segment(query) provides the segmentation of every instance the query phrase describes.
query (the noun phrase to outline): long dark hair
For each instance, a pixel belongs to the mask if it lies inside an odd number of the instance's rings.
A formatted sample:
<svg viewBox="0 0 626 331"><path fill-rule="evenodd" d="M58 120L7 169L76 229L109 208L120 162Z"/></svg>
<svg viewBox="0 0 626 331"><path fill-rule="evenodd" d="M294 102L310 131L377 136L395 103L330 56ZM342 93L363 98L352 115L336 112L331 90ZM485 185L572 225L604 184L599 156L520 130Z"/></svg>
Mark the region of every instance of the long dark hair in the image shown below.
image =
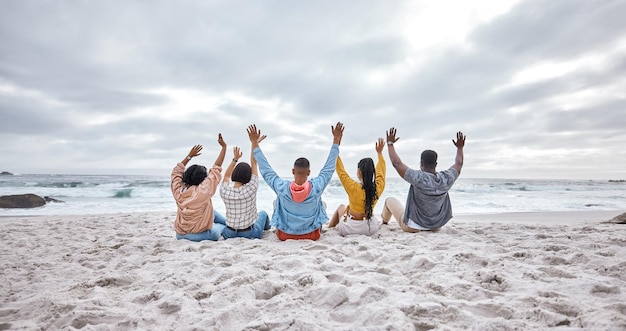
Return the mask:
<svg viewBox="0 0 626 331"><path fill-rule="evenodd" d="M370 219L373 214L373 207L374 203L378 198L376 187L375 176L375 168L373 160L370 158L364 158L358 162L358 167L361 172L363 182L362 187L365 192L365 218Z"/></svg>

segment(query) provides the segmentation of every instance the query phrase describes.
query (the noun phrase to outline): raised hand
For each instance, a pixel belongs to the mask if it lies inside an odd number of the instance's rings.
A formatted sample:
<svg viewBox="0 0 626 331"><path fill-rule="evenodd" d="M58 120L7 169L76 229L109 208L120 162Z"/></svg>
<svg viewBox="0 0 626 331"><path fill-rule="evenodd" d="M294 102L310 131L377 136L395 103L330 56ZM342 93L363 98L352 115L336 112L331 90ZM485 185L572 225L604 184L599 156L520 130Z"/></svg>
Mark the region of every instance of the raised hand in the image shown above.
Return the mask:
<svg viewBox="0 0 626 331"><path fill-rule="evenodd" d="M227 145L223 138L221 133L219 133L218 136L218 142L221 147L222 145L222 148L225 148Z"/></svg>
<svg viewBox="0 0 626 331"><path fill-rule="evenodd" d="M188 156L192 158L193 157L201 155L200 151L204 148L203 147L202 145L196 145L194 146L193 146L188 154Z"/></svg>
<svg viewBox="0 0 626 331"><path fill-rule="evenodd" d="M401 138L397 137L396 136L397 132L396 128L392 127L389 131L386 131L386 140L388 144L389 142L394 143L396 142Z"/></svg>
<svg viewBox="0 0 626 331"><path fill-rule="evenodd" d="M334 143L339 145L341 142L341 141L343 134L344 128L343 123L339 122L337 122L336 126L331 126L331 130L333 135L333 141Z"/></svg>
<svg viewBox="0 0 626 331"><path fill-rule="evenodd" d="M243 155L239 147L235 146L234 148L233 146L233 155L234 160L239 160L242 156Z"/></svg>
<svg viewBox="0 0 626 331"><path fill-rule="evenodd" d="M385 144L383 139L382 138L378 138L378 142L377 140L375 147L376 151L378 154L382 153Z"/></svg>
<svg viewBox="0 0 626 331"><path fill-rule="evenodd" d="M466 137L461 131L457 132L457 138L456 142L453 138L452 142L456 147L461 149L464 148L465 140Z"/></svg>
<svg viewBox="0 0 626 331"><path fill-rule="evenodd" d="M265 136L261 137L261 131L257 129L256 125L254 124L253 124L248 126L247 131L249 138L250 142L254 144L257 144L264 139L265 139Z"/></svg>

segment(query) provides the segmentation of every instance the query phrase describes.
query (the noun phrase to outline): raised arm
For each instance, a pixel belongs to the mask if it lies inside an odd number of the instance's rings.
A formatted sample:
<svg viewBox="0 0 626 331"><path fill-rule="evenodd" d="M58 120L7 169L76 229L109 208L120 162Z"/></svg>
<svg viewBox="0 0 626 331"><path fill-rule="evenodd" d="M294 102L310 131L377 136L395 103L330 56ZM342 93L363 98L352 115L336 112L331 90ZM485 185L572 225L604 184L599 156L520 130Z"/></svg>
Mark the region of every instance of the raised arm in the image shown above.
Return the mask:
<svg viewBox="0 0 626 331"><path fill-rule="evenodd" d="M333 144L330 151L326 161L317 177L311 180L318 182L319 187L325 188L331 180L332 176L335 171L336 163L337 158L339 154L339 150L338 146L340 145L343 134L344 128L343 123L337 122L336 126L331 126L331 130L333 135Z"/></svg>
<svg viewBox="0 0 626 331"><path fill-rule="evenodd" d="M171 190L175 198L180 194L180 190L184 185L182 180L185 168L188 163L192 158L201 154L200 152L203 148L202 145L194 145L190 151L181 162L174 167L171 174Z"/></svg>
<svg viewBox="0 0 626 331"><path fill-rule="evenodd" d="M242 153L239 148L235 146L233 149L233 158L228 167L224 175L223 182L227 183L229 181L235 166L240 158L242 157Z"/></svg>
<svg viewBox="0 0 626 331"><path fill-rule="evenodd" d="M382 138L378 138L376 145L377 158L377 162L375 168L375 175L376 187L379 198L384 190L385 186L386 172L386 164L382 152L384 148L385 143Z"/></svg>
<svg viewBox="0 0 626 331"><path fill-rule="evenodd" d="M336 165L335 170L345 190L348 191L354 189L355 187L360 188L361 184L350 177L350 176L345 169L344 165L340 157L341 156L337 156L336 161Z"/></svg>
<svg viewBox="0 0 626 331"><path fill-rule="evenodd" d="M339 122L337 122L336 126L331 126L331 128L333 136L333 144L335 144L340 145L343 134L344 128L343 123Z"/></svg>
<svg viewBox="0 0 626 331"><path fill-rule="evenodd" d="M251 140L251 151L250 160L251 170L252 174L254 174L258 176L258 165L256 160L254 156L254 149L259 146L259 143L266 138L266 135L261 135L261 133L259 129L258 132L258 137L256 133L257 131L255 126L251 125L247 130L249 137ZM254 138L250 137L251 132L256 132L253 134Z"/></svg>
<svg viewBox="0 0 626 331"><path fill-rule="evenodd" d="M273 170L259 146L259 142L263 140L265 137L256 127L254 124L249 126L247 130L251 144L252 149L255 161L256 161L260 172L266 183L276 192L283 185L288 185L289 181L280 178L274 170Z"/></svg>
<svg viewBox="0 0 626 331"><path fill-rule="evenodd" d="M379 137L375 145L375 148L377 155L382 155L382 152L384 148L385 143L383 139Z"/></svg>
<svg viewBox="0 0 626 331"><path fill-rule="evenodd" d="M225 156L227 145L223 139L223 138L220 132L218 135L218 143L220 144L221 148L221 150L216 160L215 161L214 165L221 166L223 164Z"/></svg>
<svg viewBox="0 0 626 331"><path fill-rule="evenodd" d="M256 160L254 156L254 150L255 149L251 148L250 161L251 169L251 173L258 176L258 166Z"/></svg>
<svg viewBox="0 0 626 331"><path fill-rule="evenodd" d="M402 179L405 174L409 167L403 163L395 150L394 143L398 141L400 137L396 137L397 131L393 126L389 131L386 132L386 140L388 147L388 152L390 160L393 166Z"/></svg>
<svg viewBox="0 0 626 331"><path fill-rule="evenodd" d="M193 146L188 154L181 162L182 164L186 166L191 159L191 158L201 155L200 151L204 148L203 147L202 145L196 145L194 146Z"/></svg>
<svg viewBox="0 0 626 331"><path fill-rule="evenodd" d="M460 175L463 164L464 158L464 154L463 150L465 143L466 136L461 132L457 132L457 140L452 140L453 144L456 146L457 150L455 159L455 163L450 167L455 169L459 175Z"/></svg>

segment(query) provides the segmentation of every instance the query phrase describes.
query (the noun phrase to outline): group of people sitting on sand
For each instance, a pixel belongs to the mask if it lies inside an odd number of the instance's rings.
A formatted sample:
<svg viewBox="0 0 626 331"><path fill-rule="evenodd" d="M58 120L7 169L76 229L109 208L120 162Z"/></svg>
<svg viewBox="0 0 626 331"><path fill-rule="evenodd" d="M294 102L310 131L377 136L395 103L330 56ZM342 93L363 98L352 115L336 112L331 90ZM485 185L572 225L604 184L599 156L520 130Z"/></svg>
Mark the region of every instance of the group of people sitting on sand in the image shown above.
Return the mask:
<svg viewBox="0 0 626 331"><path fill-rule="evenodd" d="M377 155L376 164L370 157L359 160L356 181L347 173L339 155L339 146L343 137L344 125L340 122L331 127L333 143L325 163L317 177L310 177L310 164L306 158L297 158L292 169L293 180L282 179L271 167L259 145L266 138L254 124L246 128L251 145L250 164L239 161L243 154L238 147L233 147L233 158L227 167L222 180L222 166L226 156L227 146L221 134L217 135L221 150L211 169L198 165L186 166L191 159L201 154L202 145L193 146L187 156L174 167L171 176L171 190L177 205L177 212L174 224L176 238L194 241L227 239L236 237L261 238L264 231L274 226L278 240L303 239L316 240L320 238L322 225L329 221L322 195L335 170L348 196L348 205L339 205L330 219L329 228L338 228L341 235L361 234L372 235L378 231L381 223L374 214L374 209L385 187L386 165L382 153L386 143L381 137L375 144ZM410 168L402 162L393 145L399 140L395 127L386 132L386 142L390 160L397 173L410 184L405 206L396 198L390 197L385 200L381 217L382 224L387 224L393 215L402 230L406 232L437 231L453 217L448 192L460 174L463 163L464 134L460 131L452 141L457 149L455 163L448 169L437 173L437 153L427 149L421 153L420 171ZM256 197L259 184L258 171L276 194L272 218L264 211L257 211ZM218 189L226 208L226 216L222 215L213 208L212 199Z"/></svg>

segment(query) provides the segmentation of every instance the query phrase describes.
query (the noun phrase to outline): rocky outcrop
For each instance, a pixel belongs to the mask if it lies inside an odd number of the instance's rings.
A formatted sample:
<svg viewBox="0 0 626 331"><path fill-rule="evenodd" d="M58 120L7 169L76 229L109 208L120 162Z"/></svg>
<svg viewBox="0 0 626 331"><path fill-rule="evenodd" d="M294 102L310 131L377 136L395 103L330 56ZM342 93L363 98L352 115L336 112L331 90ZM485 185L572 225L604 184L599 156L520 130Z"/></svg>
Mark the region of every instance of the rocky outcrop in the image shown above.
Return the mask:
<svg viewBox="0 0 626 331"><path fill-rule="evenodd" d="M43 196L44 200L48 203L52 202L57 203L64 203L65 201L60 200L53 198L52 198L48 196Z"/></svg>
<svg viewBox="0 0 626 331"><path fill-rule="evenodd" d="M0 175L5 175L12 176L13 174L9 172L5 171L1 171L3 172L0 172Z"/></svg>
<svg viewBox="0 0 626 331"><path fill-rule="evenodd" d="M605 222L605 223L622 224L626 224L626 213L624 213L622 214L617 216L612 219Z"/></svg>
<svg viewBox="0 0 626 331"><path fill-rule="evenodd" d="M17 195L10 195L0 196L0 208L33 208L42 206L46 204L46 200L38 195L32 194L21 194Z"/></svg>

